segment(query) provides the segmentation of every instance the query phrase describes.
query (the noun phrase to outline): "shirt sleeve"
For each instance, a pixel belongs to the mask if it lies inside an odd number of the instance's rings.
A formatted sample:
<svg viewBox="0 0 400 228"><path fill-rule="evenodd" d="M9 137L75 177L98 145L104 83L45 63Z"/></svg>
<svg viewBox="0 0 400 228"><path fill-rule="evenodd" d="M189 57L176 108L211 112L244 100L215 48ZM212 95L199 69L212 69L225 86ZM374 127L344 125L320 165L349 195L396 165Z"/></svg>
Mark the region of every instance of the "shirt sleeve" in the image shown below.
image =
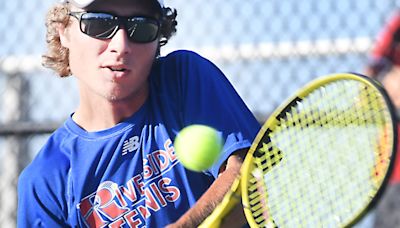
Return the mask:
<svg viewBox="0 0 400 228"><path fill-rule="evenodd" d="M256 119L224 74L211 62L195 53L186 51L181 54L175 66L179 69L175 69L180 78L178 80L180 84L178 86L178 99L181 106L183 123L183 127L193 124L204 124L215 128L222 133L225 143L219 160L206 172L217 178L221 166L232 153L238 150L250 147L252 142L260 128L260 126Z"/></svg>
<svg viewBox="0 0 400 228"><path fill-rule="evenodd" d="M66 187L65 177L69 176L62 173L62 164L61 160L53 162L46 157L45 152L41 151L38 157L23 171L19 177L18 186L18 211L17 226L21 228L24 227L69 227L66 223L67 219L67 214L68 208L65 202ZM59 166L59 169L53 169L54 166Z"/></svg>
<svg viewBox="0 0 400 228"><path fill-rule="evenodd" d="M378 74L388 68L392 65L400 65L400 12L396 12L395 14L391 16L389 20L382 29L378 35L375 43L372 49L368 64L372 70L374 74Z"/></svg>

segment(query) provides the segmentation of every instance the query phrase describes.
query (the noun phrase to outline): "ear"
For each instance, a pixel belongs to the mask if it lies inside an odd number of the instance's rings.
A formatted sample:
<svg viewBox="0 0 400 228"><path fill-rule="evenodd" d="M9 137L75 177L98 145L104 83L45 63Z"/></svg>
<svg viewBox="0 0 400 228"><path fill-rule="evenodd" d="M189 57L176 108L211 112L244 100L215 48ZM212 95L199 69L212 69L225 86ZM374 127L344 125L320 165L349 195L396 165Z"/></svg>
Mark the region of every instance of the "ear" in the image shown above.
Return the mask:
<svg viewBox="0 0 400 228"><path fill-rule="evenodd" d="M66 48L69 48L69 29L67 28L63 25L59 24L58 27L58 31L60 39L61 45Z"/></svg>

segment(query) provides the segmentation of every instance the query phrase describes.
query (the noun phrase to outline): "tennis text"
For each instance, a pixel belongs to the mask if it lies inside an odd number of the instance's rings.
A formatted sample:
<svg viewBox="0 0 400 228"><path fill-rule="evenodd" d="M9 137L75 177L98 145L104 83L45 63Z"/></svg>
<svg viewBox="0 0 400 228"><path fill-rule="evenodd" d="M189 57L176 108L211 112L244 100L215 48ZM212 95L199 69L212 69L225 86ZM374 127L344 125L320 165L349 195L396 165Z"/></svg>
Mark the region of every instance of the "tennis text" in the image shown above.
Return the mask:
<svg viewBox="0 0 400 228"><path fill-rule="evenodd" d="M118 186L116 183L109 181L102 182L98 187L97 191L86 197L77 206L88 227L119 227L125 224L131 227L142 227L146 218L150 217L152 213L156 212L168 204L177 201L181 194L178 188L172 185L172 179L163 176L162 174L168 172L177 162L174 149L171 140L167 140L164 145L165 149L156 151L150 154L144 161L143 172L133 177L123 186Z"/></svg>

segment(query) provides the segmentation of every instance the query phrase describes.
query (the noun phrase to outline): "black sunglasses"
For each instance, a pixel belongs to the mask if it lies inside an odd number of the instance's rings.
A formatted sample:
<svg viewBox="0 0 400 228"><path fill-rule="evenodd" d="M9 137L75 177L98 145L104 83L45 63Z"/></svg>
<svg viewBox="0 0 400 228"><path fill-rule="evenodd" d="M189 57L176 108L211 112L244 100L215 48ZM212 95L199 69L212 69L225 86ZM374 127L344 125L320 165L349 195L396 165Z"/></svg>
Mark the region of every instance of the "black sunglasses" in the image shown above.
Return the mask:
<svg viewBox="0 0 400 228"><path fill-rule="evenodd" d="M91 37L99 39L111 39L122 26L126 29L129 38L132 42L141 43L146 43L154 41L158 37L160 25L159 21L153 18L147 17L137 16L127 17L115 16L111 14L106 13L86 12L70 12L69 15L74 17L79 20L80 28L81 32L90 36Z"/></svg>

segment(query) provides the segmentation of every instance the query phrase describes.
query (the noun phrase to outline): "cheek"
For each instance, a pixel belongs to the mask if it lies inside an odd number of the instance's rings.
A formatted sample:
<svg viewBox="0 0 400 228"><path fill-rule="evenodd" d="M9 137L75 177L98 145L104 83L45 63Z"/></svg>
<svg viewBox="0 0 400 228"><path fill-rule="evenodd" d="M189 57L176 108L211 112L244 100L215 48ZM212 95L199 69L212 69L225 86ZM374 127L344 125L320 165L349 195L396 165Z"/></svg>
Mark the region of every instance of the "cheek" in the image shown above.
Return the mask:
<svg viewBox="0 0 400 228"><path fill-rule="evenodd" d="M140 53L139 57L144 65L152 65L157 54L158 46L158 44L156 43L150 43L148 44L140 44L136 47L134 52L139 53Z"/></svg>
<svg viewBox="0 0 400 228"><path fill-rule="evenodd" d="M140 75L148 75L154 62L157 52L157 45L152 45L148 44L150 45L142 45L142 47L135 49L135 53L141 53L137 55L136 56L133 60L134 64L133 69L138 71L137 73Z"/></svg>
<svg viewBox="0 0 400 228"><path fill-rule="evenodd" d="M75 39L71 40L69 52L70 58L70 64L71 70L73 74L87 74L89 69L94 69L97 67L96 63L98 56L101 51L102 47L94 42L93 43L93 39L88 39L85 37L80 36Z"/></svg>

